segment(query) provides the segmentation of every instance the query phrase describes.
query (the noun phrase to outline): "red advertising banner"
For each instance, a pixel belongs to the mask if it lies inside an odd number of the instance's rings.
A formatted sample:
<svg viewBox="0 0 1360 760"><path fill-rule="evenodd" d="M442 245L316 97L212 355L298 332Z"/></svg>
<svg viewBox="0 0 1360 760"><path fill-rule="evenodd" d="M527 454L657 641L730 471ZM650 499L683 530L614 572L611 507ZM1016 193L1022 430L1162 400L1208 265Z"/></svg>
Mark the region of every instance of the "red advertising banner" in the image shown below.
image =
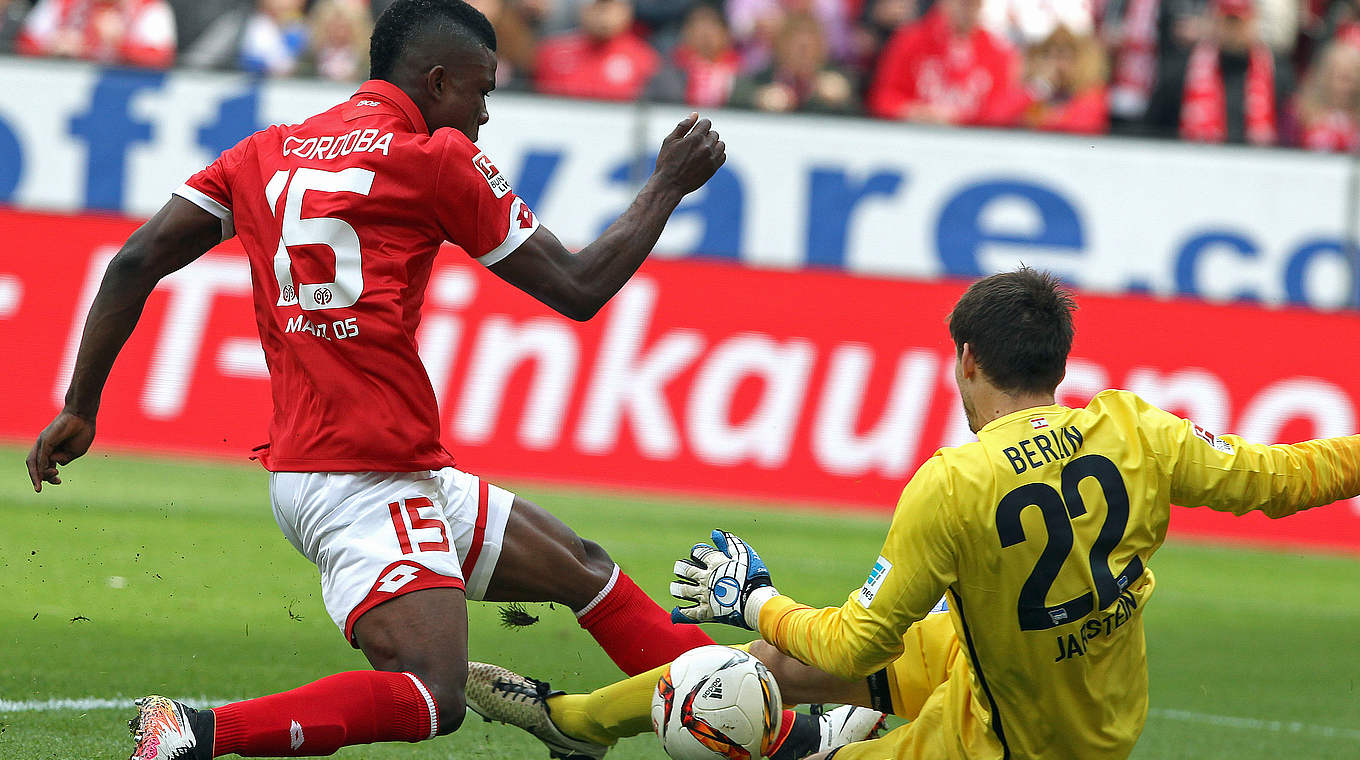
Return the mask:
<svg viewBox="0 0 1360 760"><path fill-rule="evenodd" d="M418 340L439 398L446 444L466 469L496 478L621 487L889 510L913 470L937 448L970 440L952 381L953 352L943 320L965 284L864 279L838 273L757 271L724 263L654 260L593 320L583 325L558 317L449 248L433 276ZM1354 433L1360 388L1360 316L1122 297L1081 296L1075 348L1059 401L1078 406L1103 387L1124 387L1209 429L1268 443ZM252 318L249 271L233 240L161 283L111 376L100 413L98 447L243 458L265 438L270 389ZM109 257L136 225L129 220L0 210L6 257L0 264L0 348L7 359L0 381L0 438L27 443L60 407L84 317ZM1352 501L1278 521L1178 508L1171 533L1360 551L1360 513Z"/></svg>

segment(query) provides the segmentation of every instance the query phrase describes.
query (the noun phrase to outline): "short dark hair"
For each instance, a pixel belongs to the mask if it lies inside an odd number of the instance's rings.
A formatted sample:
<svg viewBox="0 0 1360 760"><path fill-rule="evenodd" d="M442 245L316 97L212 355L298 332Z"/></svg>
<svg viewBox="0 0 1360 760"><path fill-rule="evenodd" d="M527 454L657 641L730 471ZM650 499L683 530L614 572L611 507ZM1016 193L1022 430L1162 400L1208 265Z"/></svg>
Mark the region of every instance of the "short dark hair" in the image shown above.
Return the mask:
<svg viewBox="0 0 1360 760"><path fill-rule="evenodd" d="M375 24L370 41L370 78L388 80L412 39L419 34L437 32L464 36L495 52L497 45L495 31L488 19L479 11L462 0L396 0L384 11Z"/></svg>
<svg viewBox="0 0 1360 760"><path fill-rule="evenodd" d="M1072 313L1076 305L1069 292L1054 275L1023 266L1016 270L990 276L976 282L960 297L949 317L949 331L960 356L964 343L969 344L979 366L999 389L1008 392L1052 392L1063 377L1074 334Z"/></svg>

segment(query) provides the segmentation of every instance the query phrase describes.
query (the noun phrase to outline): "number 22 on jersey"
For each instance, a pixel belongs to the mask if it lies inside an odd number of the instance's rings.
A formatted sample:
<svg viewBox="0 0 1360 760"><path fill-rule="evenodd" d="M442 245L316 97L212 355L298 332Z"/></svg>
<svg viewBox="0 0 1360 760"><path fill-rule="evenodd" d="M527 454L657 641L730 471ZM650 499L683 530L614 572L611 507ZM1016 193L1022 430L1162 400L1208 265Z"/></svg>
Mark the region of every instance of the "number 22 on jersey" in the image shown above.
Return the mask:
<svg viewBox="0 0 1360 760"><path fill-rule="evenodd" d="M1062 471L1060 491L1047 483L1035 482L1017 487L1002 498L997 507L996 526L1002 549L1025 543L1027 538L1021 523L1021 513L1030 506L1040 509L1047 533L1047 540L1031 573L1021 588L1017 604L1018 623L1021 630L1045 630L1081 619L1095 610L1107 608L1144 571L1142 560L1135 555L1117 575L1110 570L1109 557L1124 536L1130 512L1129 498L1121 473L1109 458L1090 453L1071 461ZM1092 477L1100 487L1106 504L1104 519L1087 557L1095 589L1058 605L1048 605L1046 597L1074 546L1074 531L1072 521L1088 513L1079 488L1081 481Z"/></svg>
<svg viewBox="0 0 1360 760"><path fill-rule="evenodd" d="M271 210L276 209L278 200L286 186L287 192L282 215L280 238L274 260L274 270L279 288L278 306L299 305L303 311L352 307L363 292L361 248L357 232L349 223L334 217L301 218L305 193L355 193L366 197L370 192L375 175L373 170L353 167L338 171L303 168L277 171L266 185L266 199ZM334 257L335 280L323 283L293 283L291 247L321 245L330 249Z"/></svg>

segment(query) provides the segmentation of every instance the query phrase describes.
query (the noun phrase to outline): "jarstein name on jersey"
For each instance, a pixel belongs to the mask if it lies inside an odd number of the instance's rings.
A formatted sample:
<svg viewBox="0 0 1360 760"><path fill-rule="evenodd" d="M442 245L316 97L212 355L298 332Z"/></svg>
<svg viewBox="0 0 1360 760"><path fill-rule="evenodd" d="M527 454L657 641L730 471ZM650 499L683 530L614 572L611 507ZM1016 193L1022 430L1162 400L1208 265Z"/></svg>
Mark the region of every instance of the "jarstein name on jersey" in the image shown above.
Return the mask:
<svg viewBox="0 0 1360 760"><path fill-rule="evenodd" d="M385 132L379 137L379 129L357 129L342 135L332 135L304 138L290 136L284 139L282 151L284 157L292 155L304 159L332 159L353 153L372 152L381 152L384 156L388 155L393 136L392 132Z"/></svg>
<svg viewBox="0 0 1360 760"><path fill-rule="evenodd" d="M1089 642L1097 637L1108 636L1131 620L1137 607L1137 601L1132 594L1126 591L1120 594L1112 610L1099 617L1093 616L1087 619L1076 633L1056 636L1057 654L1054 663L1086 655Z"/></svg>
<svg viewBox="0 0 1360 760"><path fill-rule="evenodd" d="M1071 457L1077 453L1084 440L1083 433L1073 426L1065 426L1060 429L1048 431L1032 438L1020 441L1017 446L1005 447L1003 451L1017 475L1029 469L1035 469L1048 463Z"/></svg>

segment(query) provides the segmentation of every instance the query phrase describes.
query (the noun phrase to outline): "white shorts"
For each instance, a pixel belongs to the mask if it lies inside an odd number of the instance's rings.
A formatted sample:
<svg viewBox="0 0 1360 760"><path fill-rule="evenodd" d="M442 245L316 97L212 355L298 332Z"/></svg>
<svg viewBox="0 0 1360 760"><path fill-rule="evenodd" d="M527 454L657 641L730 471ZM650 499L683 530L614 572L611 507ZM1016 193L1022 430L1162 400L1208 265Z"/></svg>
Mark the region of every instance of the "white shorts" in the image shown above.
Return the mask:
<svg viewBox="0 0 1360 760"><path fill-rule="evenodd" d="M269 487L276 521L292 545L319 568L326 611L351 643L356 645L352 626L369 609L403 594L427 588L464 588L469 599L482 600L499 558L514 495L450 466L441 470L408 473L272 472Z"/></svg>

